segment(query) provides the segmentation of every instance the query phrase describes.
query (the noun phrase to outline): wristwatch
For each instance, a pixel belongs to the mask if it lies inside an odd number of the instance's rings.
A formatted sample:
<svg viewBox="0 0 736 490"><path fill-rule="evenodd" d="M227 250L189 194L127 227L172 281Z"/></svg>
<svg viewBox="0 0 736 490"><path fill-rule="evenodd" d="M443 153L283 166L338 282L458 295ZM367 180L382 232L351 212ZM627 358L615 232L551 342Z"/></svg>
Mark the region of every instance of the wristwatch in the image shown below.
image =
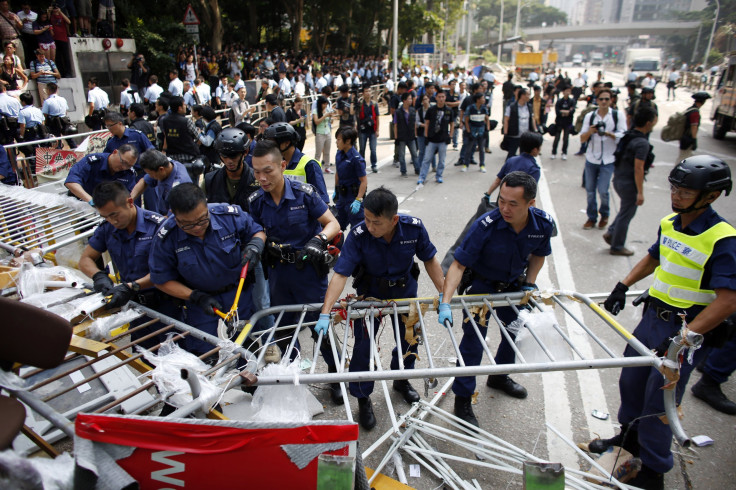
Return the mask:
<svg viewBox="0 0 736 490"><path fill-rule="evenodd" d="M139 292L141 288L140 284L135 281L132 281L130 284L130 289L135 292Z"/></svg>
<svg viewBox="0 0 736 490"><path fill-rule="evenodd" d="M325 243L329 242L328 241L328 237L323 233L319 233L317 236Z"/></svg>

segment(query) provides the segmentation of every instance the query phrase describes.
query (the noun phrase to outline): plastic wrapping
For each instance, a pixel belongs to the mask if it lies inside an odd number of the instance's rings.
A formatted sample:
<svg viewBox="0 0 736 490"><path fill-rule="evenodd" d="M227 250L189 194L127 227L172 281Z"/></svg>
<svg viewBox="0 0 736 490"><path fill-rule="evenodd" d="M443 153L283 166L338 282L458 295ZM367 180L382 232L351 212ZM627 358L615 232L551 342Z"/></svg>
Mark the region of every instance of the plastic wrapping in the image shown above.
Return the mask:
<svg viewBox="0 0 736 490"><path fill-rule="evenodd" d="M81 255L84 250L85 246L83 242L78 240L56 250L55 254L56 264L59 266L66 266L74 269L78 269Z"/></svg>
<svg viewBox="0 0 736 490"><path fill-rule="evenodd" d="M570 347L554 327L557 323L554 313L550 311L538 312L531 312L527 310L522 310L517 319L509 326L509 330L517 332L515 343L527 363L543 363L552 362L531 333L530 328L552 355L556 361L572 360L572 355Z"/></svg>
<svg viewBox="0 0 736 490"><path fill-rule="evenodd" d="M286 422L303 423L311 421L311 416L308 404L308 393L306 385L268 385L258 387L253 397L253 406L256 411L252 420L260 422ZM266 365L260 372L259 376L275 376L290 375L295 376L299 374L299 365L300 359L298 358L290 364L272 363Z"/></svg>
<svg viewBox="0 0 736 490"><path fill-rule="evenodd" d="M79 271L66 267L61 266L49 267L34 267L30 262L24 262L20 268L20 272L17 278L18 289L20 293L21 297L25 298L42 293L55 282L61 282L60 286L63 287L74 284L73 288L79 286L81 287L82 283L89 282L89 279Z"/></svg>
<svg viewBox="0 0 736 490"><path fill-rule="evenodd" d="M0 488L31 489L58 490L74 490L74 462L69 453L64 453L54 459L44 458L24 458L11 450L0 452Z"/></svg>
<svg viewBox="0 0 736 490"><path fill-rule="evenodd" d="M87 332L88 336L94 340L106 339L110 338L110 332L115 329L128 323L143 315L135 309L129 308L118 313L95 320L90 326Z"/></svg>
<svg viewBox="0 0 736 490"><path fill-rule="evenodd" d="M170 340L163 343L156 353L137 347L138 351L143 353L146 360L156 368L143 376L149 376L156 385L160 394L168 398L167 402L173 406L180 407L190 403L193 398L189 383L182 378L182 370L188 369L192 372L197 373L197 377L201 390L199 397L202 403L203 410L207 411L219 397L222 391L209 380L201 374L208 370L209 366L197 357L181 348Z"/></svg>

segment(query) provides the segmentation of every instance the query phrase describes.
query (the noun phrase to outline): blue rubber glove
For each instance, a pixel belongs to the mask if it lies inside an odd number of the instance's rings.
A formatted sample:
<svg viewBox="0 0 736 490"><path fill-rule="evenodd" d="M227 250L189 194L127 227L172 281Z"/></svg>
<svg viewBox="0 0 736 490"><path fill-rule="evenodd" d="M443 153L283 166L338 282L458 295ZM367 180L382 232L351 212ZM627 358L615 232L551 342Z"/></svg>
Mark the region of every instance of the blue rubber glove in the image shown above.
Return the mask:
<svg viewBox="0 0 736 490"><path fill-rule="evenodd" d="M351 204L351 208L350 206L351 212L351 214L357 214L360 210L361 205L361 201L358 201L356 198Z"/></svg>
<svg viewBox="0 0 736 490"><path fill-rule="evenodd" d="M88 201L88 204L93 207L95 207L95 203L94 203L93 199L90 199L90 201Z"/></svg>
<svg viewBox="0 0 736 490"><path fill-rule="evenodd" d="M315 330L318 334L322 333L323 335L327 335L329 328L330 314L320 314L318 322L315 326Z"/></svg>
<svg viewBox="0 0 736 490"><path fill-rule="evenodd" d="M451 327L453 322L451 310L449 303L440 303L439 310L439 321L440 325L444 326L448 320Z"/></svg>
<svg viewBox="0 0 736 490"><path fill-rule="evenodd" d="M337 202L337 192L335 191L333 191L332 198L333 202Z"/></svg>
<svg viewBox="0 0 736 490"><path fill-rule="evenodd" d="M524 282L521 287L521 291L534 291L539 289L535 283Z"/></svg>

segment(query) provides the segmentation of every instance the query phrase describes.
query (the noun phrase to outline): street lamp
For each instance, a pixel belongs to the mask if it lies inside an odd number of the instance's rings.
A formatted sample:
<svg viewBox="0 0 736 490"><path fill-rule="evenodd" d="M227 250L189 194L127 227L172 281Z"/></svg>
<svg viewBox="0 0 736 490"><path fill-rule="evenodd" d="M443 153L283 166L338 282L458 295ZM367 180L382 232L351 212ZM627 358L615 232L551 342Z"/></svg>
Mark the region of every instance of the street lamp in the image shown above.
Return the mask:
<svg viewBox="0 0 736 490"><path fill-rule="evenodd" d="M706 51L704 57L703 66L705 67L707 65L708 57L710 52L715 31L719 15L720 5L719 0L715 0L716 4L715 16L709 40Z"/></svg>

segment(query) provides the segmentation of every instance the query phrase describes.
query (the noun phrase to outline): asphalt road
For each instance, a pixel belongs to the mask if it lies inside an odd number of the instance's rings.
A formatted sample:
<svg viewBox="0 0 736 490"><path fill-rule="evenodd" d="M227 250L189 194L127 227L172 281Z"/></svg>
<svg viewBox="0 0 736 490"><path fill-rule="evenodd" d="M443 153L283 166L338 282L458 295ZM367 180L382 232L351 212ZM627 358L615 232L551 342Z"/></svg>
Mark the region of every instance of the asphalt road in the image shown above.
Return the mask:
<svg viewBox="0 0 736 490"><path fill-rule="evenodd" d="M551 213L557 221L560 234L553 239L553 254L548 258L538 281L542 289L550 287L587 293L608 292L646 252L655 239L659 220L670 212L668 175L678 155L677 142L664 143L659 136L670 115L688 107L692 101L688 91L680 89L674 102L666 102L666 88L661 83L656 90L660 116L651 140L657 158L645 184L645 202L630 225L627 246L636 252L632 258L610 256L600 229L584 230L586 196L580 182L585 158L570 155L567 161L549 159L552 139L546 135L541 157L542 175L537 205ZM573 467L588 468L574 452L546 429L547 422L576 442L588 441L597 435L608 438L614 433L619 402L618 383L619 369L515 375L530 392L526 400L515 400L484 386L483 378L479 378L478 401L474 409L483 428L536 456ZM498 148L501 138L498 128L491 136L492 155L486 155L487 175L472 167L466 174L453 167L460 152L449 151L443 185L430 181L417 191L415 177L402 178L392 164L393 143L388 138L388 117L381 116L381 135L378 146L380 173L369 175L369 189L384 185L399 195L400 212L422 218L441 258L454 241L503 163L505 153ZM736 477L735 418L718 413L690 394L688 389L683 401L684 427L689 435L706 434L715 441L712 446L683 451L675 445L675 467L666 477L666 488L733 488ZM720 156L733 168L736 163L736 137L731 134L723 141L713 140L709 101L701 111L704 121L701 126L698 152ZM476 478L483 488L514 488L523 485L520 476L455 462L451 464L457 473L468 479ZM360 441L363 450L391 427L382 389L377 385L372 397L379 425L371 432L362 431ZM428 333L432 337L436 361L450 363L453 354L446 334L430 313ZM736 223L736 196L720 197L714 207L732 223ZM311 388L326 407L326 418L345 418L344 409L332 406L324 386ZM632 332L642 314L639 310L629 305L617 318L624 327ZM598 334L619 353L624 349L623 340L598 322ZM442 482L425 471L420 478L409 477L409 484L417 488L437 488ZM380 337L383 365L387 367L394 342L389 330ZM420 279L419 296L437 295L424 272ZM491 118L501 120L501 88L495 90ZM368 467L376 467L388 444L365 461ZM732 380L723 385L724 393L736 401L736 383ZM409 407L393 392L392 399L396 412L405 412ZM487 340L492 351L498 345L499 333L492 328ZM606 422L590 416L593 408L612 415ZM439 403L442 408L452 412L453 396L449 394ZM618 198L611 187L612 219L618 209ZM619 75L611 73L606 75L618 88L623 85ZM579 137L571 137L570 154L579 149ZM595 324L594 316L586 311L582 314L587 324ZM332 176L325 175L330 195L334 184ZM351 398L352 413L357 417L357 401ZM644 280L635 289L647 288L651 282ZM413 381L422 396L424 390L420 381ZM404 453L405 472L411 458ZM312 152L311 138L306 145L307 153ZM699 374L694 372L690 385L697 381ZM417 366L426 366L426 360L420 360ZM575 69L570 69L570 76L575 77ZM302 345L312 345L306 338Z"/></svg>

